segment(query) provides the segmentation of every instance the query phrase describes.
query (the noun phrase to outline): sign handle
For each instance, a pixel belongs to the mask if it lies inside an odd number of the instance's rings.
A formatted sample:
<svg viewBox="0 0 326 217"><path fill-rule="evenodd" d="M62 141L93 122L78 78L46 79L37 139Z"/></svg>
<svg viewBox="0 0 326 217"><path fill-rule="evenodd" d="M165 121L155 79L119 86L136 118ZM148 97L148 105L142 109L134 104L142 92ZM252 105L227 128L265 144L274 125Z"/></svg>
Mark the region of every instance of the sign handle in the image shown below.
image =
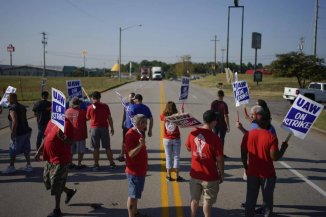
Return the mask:
<svg viewBox="0 0 326 217"><path fill-rule="evenodd" d="M82 89L89 101L90 101L90 98L84 88L83 86Z"/></svg>
<svg viewBox="0 0 326 217"><path fill-rule="evenodd" d="M290 139L292 135L292 133L289 133L285 140L285 141L287 144Z"/></svg>
<svg viewBox="0 0 326 217"><path fill-rule="evenodd" d="M181 108L181 112L184 113L184 103L183 101Z"/></svg>
<svg viewBox="0 0 326 217"><path fill-rule="evenodd" d="M237 107L237 122L239 122L239 109Z"/></svg>

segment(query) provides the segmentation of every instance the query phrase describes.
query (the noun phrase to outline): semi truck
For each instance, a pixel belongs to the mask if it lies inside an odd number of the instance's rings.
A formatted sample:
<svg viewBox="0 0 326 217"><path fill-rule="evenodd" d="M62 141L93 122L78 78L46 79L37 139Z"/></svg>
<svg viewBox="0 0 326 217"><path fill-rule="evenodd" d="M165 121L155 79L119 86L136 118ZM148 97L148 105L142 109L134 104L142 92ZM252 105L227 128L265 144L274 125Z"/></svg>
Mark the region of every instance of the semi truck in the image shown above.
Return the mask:
<svg viewBox="0 0 326 217"><path fill-rule="evenodd" d="M162 67L154 66L156 67L152 67L152 80L162 80L163 77L162 72Z"/></svg>
<svg viewBox="0 0 326 217"><path fill-rule="evenodd" d="M146 67L141 67L140 70L140 79L143 80L149 80L150 78L150 68Z"/></svg>

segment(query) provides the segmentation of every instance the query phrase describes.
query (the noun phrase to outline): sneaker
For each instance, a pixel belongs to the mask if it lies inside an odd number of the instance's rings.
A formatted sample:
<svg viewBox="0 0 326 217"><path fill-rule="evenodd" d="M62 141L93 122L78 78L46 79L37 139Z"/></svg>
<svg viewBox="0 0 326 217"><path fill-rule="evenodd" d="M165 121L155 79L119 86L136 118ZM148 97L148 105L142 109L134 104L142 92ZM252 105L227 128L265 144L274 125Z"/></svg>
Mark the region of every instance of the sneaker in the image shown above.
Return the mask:
<svg viewBox="0 0 326 217"><path fill-rule="evenodd" d="M230 158L226 155L224 155L224 159Z"/></svg>
<svg viewBox="0 0 326 217"><path fill-rule="evenodd" d="M178 182L182 182L186 181L183 177L179 176L178 176L176 180Z"/></svg>
<svg viewBox="0 0 326 217"><path fill-rule="evenodd" d="M92 170L95 171L100 171L100 166L98 165L94 165Z"/></svg>
<svg viewBox="0 0 326 217"><path fill-rule="evenodd" d="M120 162L124 162L125 160L125 158L124 157L120 155L120 156L115 159L118 160Z"/></svg>
<svg viewBox="0 0 326 217"><path fill-rule="evenodd" d="M23 168L22 169L23 171L28 172L28 173L33 171L33 169L31 165L27 165Z"/></svg>
<svg viewBox="0 0 326 217"><path fill-rule="evenodd" d="M63 215L60 209L55 209L46 217L59 217Z"/></svg>
<svg viewBox="0 0 326 217"><path fill-rule="evenodd" d="M115 163L112 163L109 165L109 169L115 169L117 167Z"/></svg>
<svg viewBox="0 0 326 217"><path fill-rule="evenodd" d="M262 207L255 209L255 214L259 214L260 215L264 214L264 210L263 207Z"/></svg>
<svg viewBox="0 0 326 217"><path fill-rule="evenodd" d="M70 163L68 166L68 169L73 169L77 166L73 163Z"/></svg>
<svg viewBox="0 0 326 217"><path fill-rule="evenodd" d="M168 176L166 176L166 180L169 182L175 181L174 180L172 177Z"/></svg>
<svg viewBox="0 0 326 217"><path fill-rule="evenodd" d="M244 177L242 177L244 181L247 181L247 178L246 171L244 171L243 176Z"/></svg>
<svg viewBox="0 0 326 217"><path fill-rule="evenodd" d="M144 214L143 214L138 211L138 212L133 215L136 217L148 217L148 215Z"/></svg>
<svg viewBox="0 0 326 217"><path fill-rule="evenodd" d="M76 167L74 168L78 170L86 168L86 165L81 164L81 165L74 166Z"/></svg>
<svg viewBox="0 0 326 217"><path fill-rule="evenodd" d="M8 166L7 169L2 172L4 174L10 174L15 172L16 170L17 169L13 166Z"/></svg>
<svg viewBox="0 0 326 217"><path fill-rule="evenodd" d="M77 191L77 189L71 189L66 195L65 204L68 204L69 203L71 199Z"/></svg>

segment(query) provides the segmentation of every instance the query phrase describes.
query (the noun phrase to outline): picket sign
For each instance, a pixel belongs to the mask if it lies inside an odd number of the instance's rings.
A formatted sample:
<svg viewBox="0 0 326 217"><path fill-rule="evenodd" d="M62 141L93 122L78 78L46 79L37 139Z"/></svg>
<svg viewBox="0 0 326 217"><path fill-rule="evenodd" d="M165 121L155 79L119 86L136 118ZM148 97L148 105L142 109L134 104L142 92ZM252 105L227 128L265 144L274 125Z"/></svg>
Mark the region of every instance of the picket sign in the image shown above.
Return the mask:
<svg viewBox="0 0 326 217"><path fill-rule="evenodd" d="M235 100L236 107L238 107L243 104L248 104L250 99L249 94L249 90L247 81L236 81L232 83L234 96Z"/></svg>
<svg viewBox="0 0 326 217"><path fill-rule="evenodd" d="M184 104L187 99L188 99L189 89L190 78L188 77L182 77L181 80L182 80L181 85L179 96L179 101L182 102L182 105L181 110L183 114L184 111Z"/></svg>
<svg viewBox="0 0 326 217"><path fill-rule="evenodd" d="M314 123L322 111L324 107L324 106L300 94L299 94L294 102L292 106L289 110L281 125L281 129L282 128L288 132L301 139L304 139L312 127Z"/></svg>
<svg viewBox="0 0 326 217"><path fill-rule="evenodd" d="M82 91L82 85L80 80L67 80L66 83L67 90L68 94L68 98L69 102L73 97L79 97L77 98L81 99L83 98Z"/></svg>
<svg viewBox="0 0 326 217"><path fill-rule="evenodd" d="M8 107L9 105L8 97L10 93L14 93L16 92L16 88L11 86L8 86L0 102L0 106Z"/></svg>
<svg viewBox="0 0 326 217"><path fill-rule="evenodd" d="M202 123L188 113L184 113L182 114L177 114L170 116L166 117L166 120L169 122L173 123L179 127L182 128L194 127L202 125Z"/></svg>
<svg viewBox="0 0 326 217"><path fill-rule="evenodd" d="M63 132L64 132L65 118L65 112L66 98L64 94L61 91L54 88L52 88L52 104L51 121Z"/></svg>

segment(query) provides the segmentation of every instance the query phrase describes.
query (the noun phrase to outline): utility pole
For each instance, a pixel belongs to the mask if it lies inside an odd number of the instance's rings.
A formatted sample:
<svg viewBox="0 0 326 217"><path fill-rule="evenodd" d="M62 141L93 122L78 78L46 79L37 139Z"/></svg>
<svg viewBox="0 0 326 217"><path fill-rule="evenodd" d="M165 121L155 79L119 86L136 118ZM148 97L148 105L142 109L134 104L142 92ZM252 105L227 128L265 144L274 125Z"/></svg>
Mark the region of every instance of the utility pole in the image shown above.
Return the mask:
<svg viewBox="0 0 326 217"><path fill-rule="evenodd" d="M216 65L217 67L216 53L217 41L220 41L218 40L217 40L217 36L216 34L214 40L210 40L213 41L214 41L215 46L214 49L214 76L216 73Z"/></svg>
<svg viewBox="0 0 326 217"><path fill-rule="evenodd" d="M86 58L87 52L85 48L82 52L83 59L84 65L84 78L86 74L86 67L85 69L86 65L85 62L86 64ZM88 75L89 77L89 74Z"/></svg>
<svg viewBox="0 0 326 217"><path fill-rule="evenodd" d="M318 21L318 8L319 8L318 4L318 0L315 0L315 18L314 33L314 55L316 58L317 50L316 52L317 46L317 37Z"/></svg>
<svg viewBox="0 0 326 217"><path fill-rule="evenodd" d="M227 50L224 48L221 49L222 55L222 62L221 73L223 73L224 65L224 52Z"/></svg>
<svg viewBox="0 0 326 217"><path fill-rule="evenodd" d="M43 73L42 77L45 77L46 75L46 65L45 56L46 50L45 52L45 47L47 44L47 40L46 35L48 35L44 32L40 33L43 35L42 41L43 47L43 59L44 57L43 64L44 62L43 69Z"/></svg>

